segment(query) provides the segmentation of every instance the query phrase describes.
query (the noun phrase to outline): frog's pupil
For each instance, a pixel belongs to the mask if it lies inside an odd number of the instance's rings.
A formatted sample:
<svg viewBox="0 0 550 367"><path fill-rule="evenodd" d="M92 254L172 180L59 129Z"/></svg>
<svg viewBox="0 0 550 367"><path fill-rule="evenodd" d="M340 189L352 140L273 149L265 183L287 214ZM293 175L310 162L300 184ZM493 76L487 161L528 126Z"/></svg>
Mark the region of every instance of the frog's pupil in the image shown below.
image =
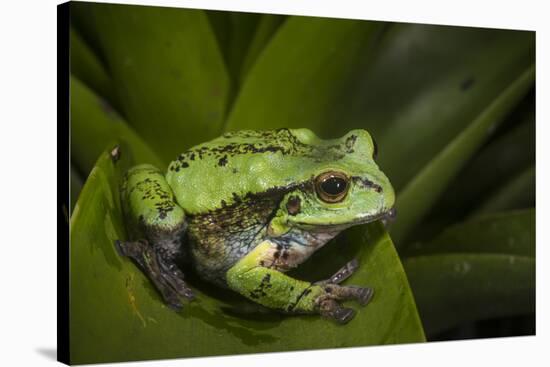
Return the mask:
<svg viewBox="0 0 550 367"><path fill-rule="evenodd" d="M322 182L321 187L324 192L329 195L338 195L345 191L347 185L346 181L342 178L338 177L330 177Z"/></svg>

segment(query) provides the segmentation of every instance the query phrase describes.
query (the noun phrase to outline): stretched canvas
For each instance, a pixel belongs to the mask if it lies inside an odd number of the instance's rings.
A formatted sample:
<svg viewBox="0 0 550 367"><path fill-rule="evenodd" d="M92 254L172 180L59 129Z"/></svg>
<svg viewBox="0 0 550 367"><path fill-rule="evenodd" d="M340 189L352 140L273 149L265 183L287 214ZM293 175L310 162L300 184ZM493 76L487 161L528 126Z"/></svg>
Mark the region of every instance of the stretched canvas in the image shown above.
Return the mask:
<svg viewBox="0 0 550 367"><path fill-rule="evenodd" d="M354 347L535 334L535 31L526 31L260 13L81 2L58 5L59 101L59 129L68 132L70 183L65 203L67 227L61 227L59 251L59 358L63 363L78 364Z"/></svg>

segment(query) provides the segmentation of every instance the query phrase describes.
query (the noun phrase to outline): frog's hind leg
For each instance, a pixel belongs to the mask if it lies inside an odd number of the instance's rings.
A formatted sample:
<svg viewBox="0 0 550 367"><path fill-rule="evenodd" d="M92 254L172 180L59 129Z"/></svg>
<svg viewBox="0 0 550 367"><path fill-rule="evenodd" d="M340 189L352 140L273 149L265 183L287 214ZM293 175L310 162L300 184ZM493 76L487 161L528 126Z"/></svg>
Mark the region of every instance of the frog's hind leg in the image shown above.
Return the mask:
<svg viewBox="0 0 550 367"><path fill-rule="evenodd" d="M121 196L125 218L131 238L127 242L116 241L115 245L119 253L134 260L141 269L149 278L160 293L167 304L174 309L180 309L182 305L178 297L193 299L193 293L183 279L183 274L176 264L182 253L182 240L186 227L185 216L183 211L174 200L172 192L159 170L150 165L140 165L129 170L123 182Z"/></svg>
<svg viewBox="0 0 550 367"><path fill-rule="evenodd" d="M232 267L228 271L226 275L229 287L255 302L270 308L278 309L290 313L317 313L341 323L347 323L355 315L355 311L350 308L342 307L339 302L351 299L357 300L361 304L366 304L372 296L372 289L353 286L341 286L337 284L350 276L357 267L357 263L352 261L327 280L317 283L311 283L295 279L283 274L280 270L285 270L284 264L280 263L281 257L277 252L277 246L269 241L264 241Z"/></svg>

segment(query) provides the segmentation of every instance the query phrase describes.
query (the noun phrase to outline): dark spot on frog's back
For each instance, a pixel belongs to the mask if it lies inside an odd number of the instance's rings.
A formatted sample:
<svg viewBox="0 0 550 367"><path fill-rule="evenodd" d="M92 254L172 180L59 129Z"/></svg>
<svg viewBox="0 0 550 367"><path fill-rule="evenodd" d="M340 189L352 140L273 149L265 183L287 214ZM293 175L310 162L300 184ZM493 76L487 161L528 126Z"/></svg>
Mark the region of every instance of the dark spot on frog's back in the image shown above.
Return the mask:
<svg viewBox="0 0 550 367"><path fill-rule="evenodd" d="M355 135L350 135L346 140L345 144L348 153L353 153L353 147L357 139L357 136Z"/></svg>
<svg viewBox="0 0 550 367"><path fill-rule="evenodd" d="M218 166L224 166L228 163L227 156L228 155L224 155L223 157L218 160Z"/></svg>

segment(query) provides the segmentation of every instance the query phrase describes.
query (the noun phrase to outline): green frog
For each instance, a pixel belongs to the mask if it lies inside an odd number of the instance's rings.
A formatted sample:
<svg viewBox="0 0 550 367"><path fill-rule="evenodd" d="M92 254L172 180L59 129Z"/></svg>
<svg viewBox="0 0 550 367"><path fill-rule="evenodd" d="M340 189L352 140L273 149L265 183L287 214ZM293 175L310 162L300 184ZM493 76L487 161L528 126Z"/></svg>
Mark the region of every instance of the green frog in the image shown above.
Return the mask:
<svg viewBox="0 0 550 367"><path fill-rule="evenodd" d="M341 301L354 300L365 306L373 296L372 288L341 284L358 266L356 260L351 260L330 278L313 283L292 278L284 273L299 265L340 232L348 227L394 216L394 191L388 179L375 162L376 144L367 130L353 130L339 139L321 139L308 129L282 129L270 131L240 131L227 133L218 138L194 147L183 153L170 163L166 175L152 165L144 164L133 167L125 175L121 190L121 198L129 235L129 241L116 241L115 245L120 254L132 258L152 282L167 304L178 311L182 306L182 299L191 300L195 297L178 265L183 260L188 261L201 278L232 290L261 305L288 313L315 313L344 324L356 315L354 310L341 305Z"/></svg>

